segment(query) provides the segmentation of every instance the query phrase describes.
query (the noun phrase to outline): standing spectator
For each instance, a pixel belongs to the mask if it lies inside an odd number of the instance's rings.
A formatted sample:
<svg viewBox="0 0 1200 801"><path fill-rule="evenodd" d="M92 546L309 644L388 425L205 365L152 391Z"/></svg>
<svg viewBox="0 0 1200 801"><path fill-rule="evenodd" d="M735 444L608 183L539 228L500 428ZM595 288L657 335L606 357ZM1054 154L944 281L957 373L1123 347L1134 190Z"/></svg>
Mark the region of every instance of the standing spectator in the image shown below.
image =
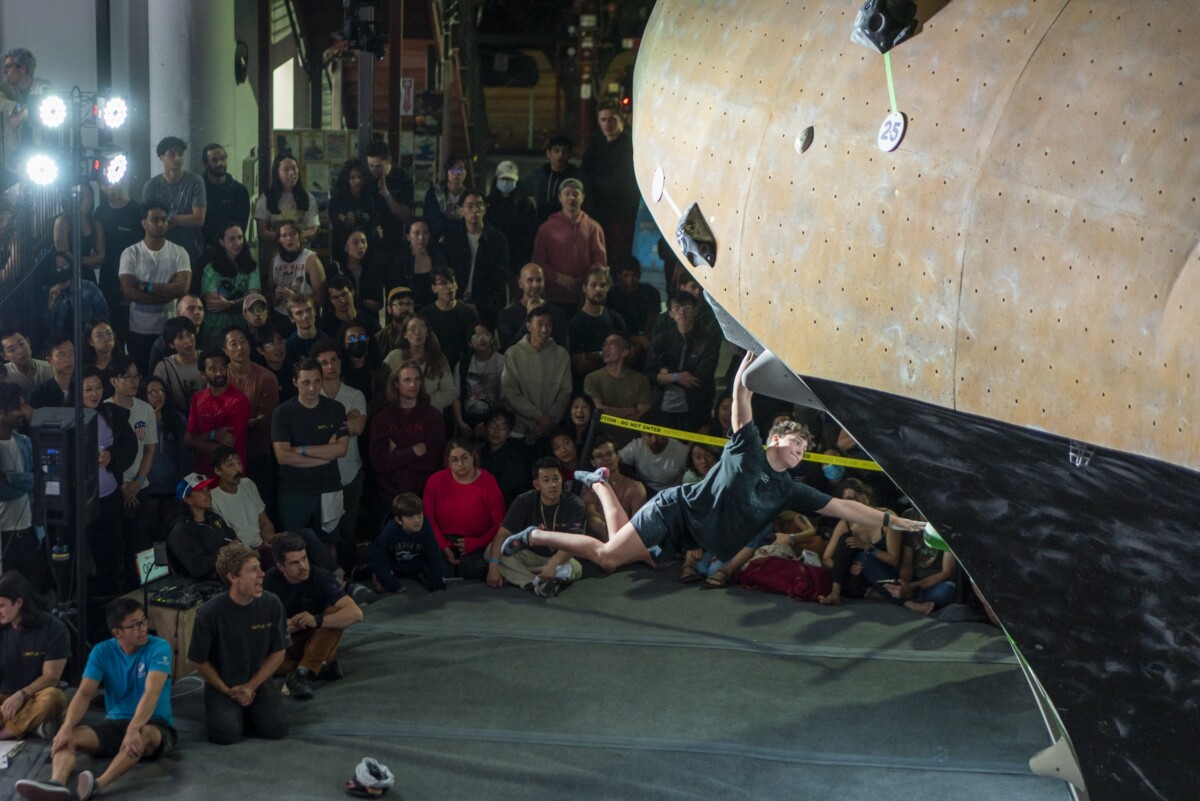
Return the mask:
<svg viewBox="0 0 1200 801"><path fill-rule="evenodd" d="M634 170L632 138L625 126L619 103L615 99L607 98L597 105L597 118L603 137L592 142L582 158L582 170L589 189L588 212L602 226L611 257L608 262L616 267L626 265L632 253L634 228L640 201L640 195Z"/></svg>
<svg viewBox="0 0 1200 801"><path fill-rule="evenodd" d="M48 360L53 370L52 378L38 385L29 396L29 404L36 409L47 407L60 407L74 404L72 393L72 377L76 367L74 346L70 337L64 334L58 334L49 339Z"/></svg>
<svg viewBox="0 0 1200 801"><path fill-rule="evenodd" d="M57 252L57 266L68 267L78 263L82 269L82 277L91 282L99 283L99 272L105 261L105 231L103 225L96 220L93 212L94 198L90 182L85 182L80 188L80 254L74 254L71 216L66 208L54 221L53 230L54 246Z"/></svg>
<svg viewBox="0 0 1200 801"><path fill-rule="evenodd" d="M99 501L96 518L88 525L86 533L89 552L95 562L96 574L89 587L93 598L109 598L128 590L134 573L132 544L123 535L124 497L120 490L125 472L134 459L137 449L136 439L129 423L129 412L119 405L102 403L104 376L95 368L84 368L82 380L82 406L96 411L98 460L97 490Z"/></svg>
<svg viewBox="0 0 1200 801"><path fill-rule="evenodd" d="M494 476L500 489L506 505L511 504L517 495L524 491L528 485L529 476L524 455L510 436L515 419L508 409L498 408L492 411L484 425L485 440L480 459L481 466Z"/></svg>
<svg viewBox="0 0 1200 801"><path fill-rule="evenodd" d="M557 133L549 136L545 143L546 163L521 179L521 185L528 197L534 201L537 211L537 224L542 224L553 214L561 210L561 204L558 198L562 182L571 178L582 179L582 171L569 161L573 148L573 141L566 134Z"/></svg>
<svg viewBox="0 0 1200 801"><path fill-rule="evenodd" d="M46 300L44 306L45 312L40 321L47 336L73 335L75 315L75 299L71 290L72 278L72 267L63 265L50 274L49 282L45 289ZM90 280L84 280L81 284L81 302L80 306L85 326L91 321L109 322L111 318L105 301L97 284Z"/></svg>
<svg viewBox="0 0 1200 801"><path fill-rule="evenodd" d="M22 739L34 732L44 736L57 729L66 706L66 696L58 686L70 652L70 636L65 624L48 612L43 601L27 578L15 568L0 574L0 722L0 740Z"/></svg>
<svg viewBox="0 0 1200 801"><path fill-rule="evenodd" d="M287 303L295 297L312 297L315 309L324 303L326 275L323 264L314 252L303 247L299 229L296 223L286 220L279 223L277 231L278 251L273 260L266 293L274 300L276 311L283 315L288 315Z"/></svg>
<svg viewBox="0 0 1200 801"><path fill-rule="evenodd" d="M298 235L296 241L287 247L298 249L316 233L319 223L316 196L304 189L300 179L298 161L289 153L280 153L273 161L271 169L271 179L267 190L259 195L254 212L259 237L264 246L273 247L280 244L280 227L283 222L292 222Z"/></svg>
<svg viewBox="0 0 1200 801"><path fill-rule="evenodd" d="M407 248L402 247L391 263L386 283L389 293L399 287L406 287L411 289L416 307L423 307L435 299L431 285L433 269L448 266L447 259L439 244L433 242L430 225L425 219L415 219L409 225L407 236Z"/></svg>
<svg viewBox="0 0 1200 801"><path fill-rule="evenodd" d="M94 217L105 232L105 258L100 270L100 288L109 308L112 322L118 336L124 341L128 332L129 314L128 301L122 293L119 276L120 261L125 251L143 239L144 233L141 223L141 207L130 200L124 191L124 179L114 184L107 183L102 174L98 183L101 198Z"/></svg>
<svg viewBox="0 0 1200 801"><path fill-rule="evenodd" d="M582 386L584 376L604 366L603 344L610 333L626 333L626 323L620 314L605 308L610 282L608 268L594 267L588 271L583 288L583 303L568 325L568 335L573 372L577 386Z"/></svg>
<svg viewBox="0 0 1200 801"><path fill-rule="evenodd" d="M91 650L80 683L51 746L52 771L49 784L26 779L17 782L15 790L26 799L90 799L117 780L140 761L156 761L173 750L177 738L171 704L172 653L168 642L149 633L146 611L134 600L119 597L105 607L106 624L112 636ZM97 778L90 769L79 773L75 795L64 786L75 767L77 750L98 758L113 758L103 773ZM100 688L104 688L105 721L89 726L80 724Z"/></svg>
<svg viewBox="0 0 1200 801"><path fill-rule="evenodd" d="M351 228L344 240L334 240L342 244L344 257L342 261L331 266L330 275L340 274L349 279L356 299L364 312L368 314L378 327L378 313L383 306L384 288L376 267L378 259L372 246L371 258L368 258L369 243L367 233L360 228Z"/></svg>
<svg viewBox="0 0 1200 801"><path fill-rule="evenodd" d="M367 403L363 393L342 381L342 364L338 342L325 339L325 344L317 346L312 356L320 366L322 380L321 395L342 405L346 416L349 439L346 454L336 460L343 494L344 513L338 528L338 554L340 562L348 571L353 569L356 559L357 531L365 474L359 448L359 440L367 425Z"/></svg>
<svg viewBox="0 0 1200 801"><path fill-rule="evenodd" d="M386 389L388 405L377 412L371 420L369 454L379 485L378 501L386 504L397 495L406 492L421 494L429 477L439 469L445 441L445 432L442 414L430 404L423 386L423 371L415 360L407 360L391 373Z"/></svg>
<svg viewBox="0 0 1200 801"><path fill-rule="evenodd" d="M654 338L646 363L646 372L656 389L654 408L662 412L662 425L694 432L707 419L715 394L715 371L720 355L721 337L696 325L697 299L688 292L680 291L671 297L669 313L674 325Z"/></svg>
<svg viewBox="0 0 1200 801"><path fill-rule="evenodd" d="M142 194L143 205L149 202L159 202L167 211L167 239L187 251L191 264L197 262L203 251L204 245L202 234L207 208L205 181L198 176L183 169L184 153L188 147L180 137L166 136L157 144L156 153L163 166L163 173L153 177L145 184Z"/></svg>
<svg viewBox="0 0 1200 801"><path fill-rule="evenodd" d="M266 297L260 293L251 291L246 297L241 305L243 319L245 323L244 327L252 345L257 347L269 339L268 333L273 332L281 335L285 331L290 329L289 320L283 315L278 314L268 304Z"/></svg>
<svg viewBox="0 0 1200 801"><path fill-rule="evenodd" d="M17 429L24 425L24 399L19 386L0 380L0 544L4 557L4 567L19 571L36 588L43 587L46 576L46 554L40 543L32 523L33 499L35 480L33 451L31 439Z"/></svg>
<svg viewBox="0 0 1200 801"><path fill-rule="evenodd" d="M296 389L293 378L292 366L287 359L286 343L281 334L273 328L267 328L256 346L256 353L260 357L262 365L275 377L279 387L279 398L281 402L296 396Z"/></svg>
<svg viewBox="0 0 1200 801"><path fill-rule="evenodd" d="M250 208L248 189L228 173L227 166L228 159L225 148L216 142L205 145L202 151L203 181L208 204L202 231L202 242L210 243L222 238L229 227L235 225L244 232L248 224Z"/></svg>
<svg viewBox="0 0 1200 801"><path fill-rule="evenodd" d="M142 379L138 397L149 405L154 412L158 444L151 469L147 491L146 510L142 518L142 528L138 536L138 544L143 548L155 540L160 540L170 518L174 517L177 505L174 501L179 477L193 472L194 452L183 443L186 430L186 415L171 403L165 383L157 377L149 376Z"/></svg>
<svg viewBox="0 0 1200 801"><path fill-rule="evenodd" d="M331 228L331 240L334 245L333 258L340 262L345 260L339 246L345 243L351 231L357 228L367 232L370 243L377 244L381 235L379 228L381 220L379 197L372 180L369 185L368 179L372 177L366 165L359 159L350 159L345 162L335 180L328 209Z"/></svg>
<svg viewBox="0 0 1200 801"><path fill-rule="evenodd" d="M379 329L378 312L368 312L358 306L354 286L350 278L341 274L334 274L327 283L328 303L317 326L326 334L333 337L346 324L359 324L372 333Z"/></svg>
<svg viewBox="0 0 1200 801"><path fill-rule="evenodd" d="M225 329L224 348L229 360L228 373L229 383L244 394L249 404L249 418L247 426L245 466L248 474L261 489L272 509L276 500L276 479L278 468L272 449L270 431L273 413L281 398L278 380L268 369L250 360L252 347L245 333L237 326Z"/></svg>
<svg viewBox="0 0 1200 801"><path fill-rule="evenodd" d="M280 665L291 642L282 603L275 595L263 591L264 574L256 553L241 542L233 542L220 550L216 570L229 589L206 602L198 611L187 656L205 680L204 703L208 740L218 744L232 744L247 736L274 740L286 736L288 727L279 689L271 679Z"/></svg>
<svg viewBox="0 0 1200 801"><path fill-rule="evenodd" d="M562 211L555 213L539 229L535 240L533 261L542 266L546 275L546 298L561 307L569 317L578 305L583 279L590 268L606 266L608 260L604 235L600 226L583 211L584 189L582 182L574 178L562 181L559 195Z"/></svg>
<svg viewBox="0 0 1200 801"><path fill-rule="evenodd" d="M391 371L407 360L415 361L421 367L424 380L424 390L431 403L439 412L449 408L457 396L453 375L435 334L430 331L427 320L420 313L408 316L405 326L405 339L400 348L387 355L384 362Z"/></svg>
<svg viewBox="0 0 1200 801"><path fill-rule="evenodd" d="M206 314L203 299L197 294L186 294L177 301L176 312L178 316L190 320L194 327L194 332L197 348L203 348L208 346L209 333L212 328L205 328ZM168 353L168 344L165 337L160 336L155 342L151 350L151 365L157 365Z"/></svg>
<svg viewBox="0 0 1200 801"><path fill-rule="evenodd" d="M398 165L393 168L387 143L377 140L368 143L365 153L366 163L373 179L372 188L378 195L386 207L386 213L381 209L380 220L383 236L379 264L389 264L403 248L405 225L412 217L415 193L412 177Z"/></svg>
<svg viewBox="0 0 1200 801"><path fill-rule="evenodd" d="M297 296L288 300L287 309L294 327L286 341L286 357L289 364L309 356L312 347L321 337L321 333L317 326L317 319L312 300L310 296Z"/></svg>
<svg viewBox="0 0 1200 801"><path fill-rule="evenodd" d="M108 370L110 364L115 355L124 353L124 348L118 345L113 327L108 323L101 321L96 321L85 330L84 337L85 345L83 362L85 366L94 366L102 370Z"/></svg>
<svg viewBox="0 0 1200 801"><path fill-rule="evenodd" d="M163 380L167 387L173 404L181 410L190 408L192 395L205 386L205 379L200 367L195 334L196 329L192 321L184 317L176 317L169 321L164 328L164 339L169 342L172 352L155 365L153 374Z"/></svg>
<svg viewBox="0 0 1200 801"><path fill-rule="evenodd" d="M460 203L465 188L466 168L466 158L460 154L452 154L446 159L444 167L446 177L444 181L432 183L425 194L422 219L428 223L433 241L441 243L452 222L461 219L461 210Z"/></svg>
<svg viewBox="0 0 1200 801"><path fill-rule="evenodd" d="M492 542L505 514L505 502L494 477L479 467L477 454L469 438L455 438L450 441L446 449L446 468L431 475L424 488L423 501L425 516L432 527L444 560L442 568L444 574L472 580L484 578L487 572L484 552Z"/></svg>
<svg viewBox="0 0 1200 801"><path fill-rule="evenodd" d="M383 362L374 343L364 326L353 324L344 325L339 331L336 340L339 344L342 363L342 381L362 393L370 409L376 387L376 376Z"/></svg>
<svg viewBox="0 0 1200 801"><path fill-rule="evenodd" d="M297 396L278 405L273 414L272 425L273 448L279 465L279 503L281 527L284 531L311 527L325 543L331 554L335 554L338 527L344 511L342 485L337 461L348 453L350 439L346 411L340 403L321 395L322 369L315 360L308 358L294 363L293 373Z"/></svg>
<svg viewBox="0 0 1200 801"><path fill-rule="evenodd" d="M455 273L449 269L437 268L433 274L433 287L437 300L421 309L420 313L435 336L451 370L457 366L467 348L470 334L480 317L475 308L456 298L458 285Z"/></svg>
<svg viewBox="0 0 1200 801"><path fill-rule="evenodd" d="M245 300L250 294L261 291L261 280L257 264L246 247L243 229L239 223L229 222L222 226L217 226L211 261L202 269L201 292L208 315L208 327L211 332L218 333L232 325L246 328L246 322L242 313Z"/></svg>
<svg viewBox="0 0 1200 801"><path fill-rule="evenodd" d="M129 354L142 372L151 369L150 354L155 340L162 334L167 321L172 315L176 300L188 293L191 277L189 256L185 250L167 239L167 209L161 202L151 201L142 206L141 224L145 235L141 241L125 250L121 256L119 274L122 293L129 302L129 331L127 341Z"/></svg>
<svg viewBox="0 0 1200 801"><path fill-rule="evenodd" d="M544 307L549 308L552 318L552 329L557 335L556 342L564 347L570 346L567 336L568 326L568 317L558 306L547 304L544 296L545 284L545 275L541 266L533 262L525 264L521 269L518 278L518 286L522 296L500 312L497 327L499 342L499 349L503 352L523 338L527 332L526 323L528 313L535 308Z"/></svg>
<svg viewBox="0 0 1200 801"><path fill-rule="evenodd" d="M514 162L506 160L497 165L493 187L487 196L487 222L503 233L509 246L509 265L523 265L532 259L533 242L537 229L541 222L533 199L529 197L519 180L519 170Z"/></svg>
<svg viewBox="0 0 1200 801"><path fill-rule="evenodd" d="M463 436L474 436L481 433L483 424L500 403L501 379L504 361L503 356L495 351L493 333L485 323L479 322L474 325L470 339L470 348L455 369L455 383L458 388L458 395L452 407L458 433Z"/></svg>
<svg viewBox="0 0 1200 801"><path fill-rule="evenodd" d="M127 519L127 540L135 537L145 510L141 502L142 494L149 486L158 442L158 428L154 411L150 405L136 396L141 376L130 358L119 355L113 359L107 372L113 393L106 403L122 406L129 414L129 423L136 442L136 451L132 462L124 473L121 487Z"/></svg>
<svg viewBox="0 0 1200 801"><path fill-rule="evenodd" d="M244 464L248 463L247 434L250 406L246 395L230 384L228 376L229 358L223 350L212 349L204 351L199 360L208 387L192 395L185 443L197 452L196 466L199 471L207 475L212 472L212 455L219 446L235 447Z"/></svg>
<svg viewBox="0 0 1200 801"><path fill-rule="evenodd" d="M35 387L54 377L54 370L48 362L33 358L32 348L27 337L14 327L0 332L0 348L7 363L0 367L4 371L3 380L16 385L24 397L27 401Z"/></svg>
<svg viewBox="0 0 1200 801"><path fill-rule="evenodd" d="M0 140L2 144L0 169L15 167L21 148L33 145L30 121L31 115L30 106L38 96L49 94L51 84L44 79L34 77L37 62L31 51L25 48L13 48L4 53L4 83L0 85Z"/></svg>
<svg viewBox="0 0 1200 801"><path fill-rule="evenodd" d="M405 324L408 316L414 312L414 294L407 286L398 286L388 291L386 309L387 323L373 338L378 352L385 355L403 346L405 335Z"/></svg>
<svg viewBox="0 0 1200 801"><path fill-rule="evenodd" d="M571 389L570 360L565 348L555 343L551 337L552 319L549 309L543 305L529 312L526 324L528 335L505 352L505 363L502 375L502 397L516 414L516 426L512 436L523 439L528 451L552 431L565 412Z"/></svg>
<svg viewBox="0 0 1200 801"><path fill-rule="evenodd" d="M499 311L506 303L508 284L510 278L509 245L503 233L493 226L484 224L484 215L487 208L482 192L472 189L465 189L460 197L459 206L461 221L448 225L443 240L444 249L461 291L459 295L464 302L474 305L481 318L494 325Z"/></svg>
<svg viewBox="0 0 1200 801"><path fill-rule="evenodd" d="M631 343L635 347L630 364L640 368L650 344L655 322L661 311L661 296L655 287L641 281L641 264L636 258L631 257L625 265L614 268L615 284L608 290L607 307L614 312L621 314L626 323Z"/></svg>

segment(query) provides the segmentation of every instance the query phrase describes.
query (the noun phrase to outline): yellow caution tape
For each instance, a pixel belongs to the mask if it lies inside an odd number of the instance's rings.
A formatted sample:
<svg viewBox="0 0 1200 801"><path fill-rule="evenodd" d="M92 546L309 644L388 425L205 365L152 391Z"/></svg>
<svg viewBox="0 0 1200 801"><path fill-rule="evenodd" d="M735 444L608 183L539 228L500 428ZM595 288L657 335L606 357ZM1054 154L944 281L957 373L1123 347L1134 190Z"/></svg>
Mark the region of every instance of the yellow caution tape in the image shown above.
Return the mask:
<svg viewBox="0 0 1200 801"><path fill-rule="evenodd" d="M711 445L720 448L727 442L727 438L712 436L649 424L644 422L617 417L607 414L601 414L600 423L619 427L639 432L650 433L685 441ZM857 459L810 452L806 452L803 459L817 463L838 465L848 468L869 470L882 472L882 468L874 461Z"/></svg>

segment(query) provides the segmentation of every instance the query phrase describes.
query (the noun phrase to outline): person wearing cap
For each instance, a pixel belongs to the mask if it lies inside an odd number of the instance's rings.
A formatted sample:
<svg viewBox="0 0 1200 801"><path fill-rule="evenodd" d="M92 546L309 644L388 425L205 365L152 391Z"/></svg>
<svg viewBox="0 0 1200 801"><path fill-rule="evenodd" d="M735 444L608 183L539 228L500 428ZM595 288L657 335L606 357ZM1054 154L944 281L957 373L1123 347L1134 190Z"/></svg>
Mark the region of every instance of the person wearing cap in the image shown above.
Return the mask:
<svg viewBox="0 0 1200 801"><path fill-rule="evenodd" d="M480 317L491 325L495 325L498 313L505 303L510 275L509 246L505 236L499 229L484 223L484 215L488 208L482 193L474 189L465 189L462 194L459 203L460 220L448 223L443 244L450 266L457 278L458 296L462 301L475 307ZM455 364L461 353L447 352L447 357ZM441 303L444 299L435 287L436 303Z"/></svg>
<svg viewBox="0 0 1200 801"><path fill-rule="evenodd" d="M211 488L219 484L218 478L210 478L198 473L192 473L182 479L177 487L176 496L182 503L183 509L172 525L167 537L167 546L173 569L179 575L197 580L214 581L219 579L216 569L217 555L223 546L238 539L235 530L218 514L213 510Z"/></svg>
<svg viewBox="0 0 1200 801"><path fill-rule="evenodd" d="M520 184L527 197L533 201L537 210L537 224L542 224L553 214L561 210L561 204L558 199L561 182L570 178L582 178L582 170L569 160L573 149L573 141L566 135L559 132L548 137L545 144L546 163L521 179Z"/></svg>
<svg viewBox="0 0 1200 801"><path fill-rule="evenodd" d="M614 267L624 266L632 254L634 230L641 198L634 170L632 136L626 128L620 105L614 98L606 98L597 104L597 120L603 137L593 139L581 161L583 175L589 189L587 210L604 231L610 255L609 263Z"/></svg>
<svg viewBox="0 0 1200 801"><path fill-rule="evenodd" d="M534 239L538 227L542 221L538 218L537 207L519 181L519 173L515 162L505 160L498 165L491 191L487 194L487 222L504 234L508 243L511 265L522 265L531 259Z"/></svg>
<svg viewBox="0 0 1200 801"><path fill-rule="evenodd" d="M244 328L252 344L256 346L261 344L267 337L267 332L271 330L278 331L281 335L290 328L290 323L285 316L280 315L271 308L265 296L258 292L249 292L241 303L242 315L245 322ZM258 363L262 363L261 358L253 358Z"/></svg>
<svg viewBox="0 0 1200 801"><path fill-rule="evenodd" d="M544 268L546 281L545 294L547 300L560 306L569 318L578 306L584 277L591 267L603 267L608 265L604 234L600 227L582 208L585 196L583 183L577 179L571 178L562 181L559 196L562 210L552 215L539 229L535 239L533 261Z"/></svg>
<svg viewBox="0 0 1200 801"><path fill-rule="evenodd" d="M388 324L373 336L379 353L386 354L401 347L405 342L404 320L415 311L414 293L408 286L398 286L391 289L387 295L386 309Z"/></svg>

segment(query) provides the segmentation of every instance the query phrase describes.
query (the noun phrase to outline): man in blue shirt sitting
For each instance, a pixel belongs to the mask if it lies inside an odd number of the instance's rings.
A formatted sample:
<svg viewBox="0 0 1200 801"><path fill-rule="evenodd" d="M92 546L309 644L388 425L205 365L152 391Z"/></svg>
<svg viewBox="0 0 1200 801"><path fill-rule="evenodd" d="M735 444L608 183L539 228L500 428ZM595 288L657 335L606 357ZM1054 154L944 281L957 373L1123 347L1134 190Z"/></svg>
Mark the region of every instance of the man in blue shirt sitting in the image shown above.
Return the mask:
<svg viewBox="0 0 1200 801"><path fill-rule="evenodd" d="M39 801L68 801L73 798L89 799L142 760L156 760L172 750L176 741L170 697L172 666L171 649L165 640L149 635L145 610L135 601L124 597L113 600L106 609L106 621L114 636L92 649L79 687L68 708L61 727L51 744L52 770L50 781L18 780L16 790L22 797ZM78 777L76 796L65 784L75 766L77 750L101 758L113 757L108 767L98 778L85 769ZM93 726L79 725L96 692L102 685L105 691L106 719Z"/></svg>

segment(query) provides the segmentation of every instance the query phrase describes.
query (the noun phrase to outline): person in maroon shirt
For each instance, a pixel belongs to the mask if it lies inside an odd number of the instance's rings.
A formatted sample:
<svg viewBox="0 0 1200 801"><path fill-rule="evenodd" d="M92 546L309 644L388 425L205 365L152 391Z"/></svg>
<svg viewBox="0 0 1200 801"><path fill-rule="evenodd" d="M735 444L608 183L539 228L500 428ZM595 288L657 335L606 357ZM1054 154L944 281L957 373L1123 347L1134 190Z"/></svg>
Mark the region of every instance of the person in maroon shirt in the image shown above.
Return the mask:
<svg viewBox="0 0 1200 801"><path fill-rule="evenodd" d="M423 388L423 372L416 360L407 360L399 365L389 378L386 393L389 404L375 414L371 422L369 446L370 461L377 475L379 502L387 505L397 495L407 492L422 495L427 478L441 468L445 442L445 427L442 413L432 406Z"/></svg>
<svg viewBox="0 0 1200 801"><path fill-rule="evenodd" d="M218 447L223 445L235 448L243 462L247 463L247 433L250 414L250 404L245 394L229 384L228 373L229 358L223 350L209 349L200 356L200 364L207 383L206 389L196 392L192 397L184 442L197 453L196 468L205 475L212 472L211 456Z"/></svg>

